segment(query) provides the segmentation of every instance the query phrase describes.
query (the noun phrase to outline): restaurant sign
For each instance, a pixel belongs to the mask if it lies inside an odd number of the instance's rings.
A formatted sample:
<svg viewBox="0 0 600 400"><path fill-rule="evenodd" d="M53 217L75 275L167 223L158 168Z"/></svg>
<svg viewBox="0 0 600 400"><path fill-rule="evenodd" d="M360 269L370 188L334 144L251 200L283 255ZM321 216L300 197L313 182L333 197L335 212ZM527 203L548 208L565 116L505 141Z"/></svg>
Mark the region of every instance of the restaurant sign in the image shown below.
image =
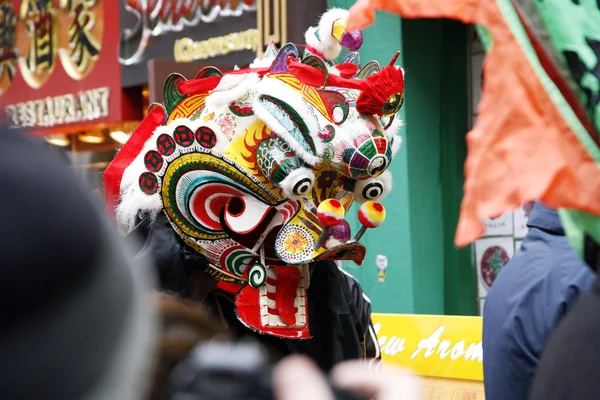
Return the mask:
<svg viewBox="0 0 600 400"><path fill-rule="evenodd" d="M6 106L6 110L10 127L23 127L27 128L36 127L51 127L71 123L78 123L96 120L109 115L109 97L110 89L105 87L83 91L76 94L69 94L45 98Z"/></svg>
<svg viewBox="0 0 600 400"><path fill-rule="evenodd" d="M179 57L188 61L218 58L215 62L222 64L246 64L255 58L257 46L253 44L257 22L257 0L121 0L121 30L118 53L122 74L122 86L132 86L147 83L148 75L146 62L153 59L166 60L174 60Z"/></svg>
<svg viewBox="0 0 600 400"><path fill-rule="evenodd" d="M135 112L124 101L120 83L120 71L116 51L105 44L118 42L118 5L117 1L93 0L0 0L0 100L2 104L2 123L15 127L40 128L57 127L67 124L79 124L94 120L101 122L118 121L131 118Z"/></svg>

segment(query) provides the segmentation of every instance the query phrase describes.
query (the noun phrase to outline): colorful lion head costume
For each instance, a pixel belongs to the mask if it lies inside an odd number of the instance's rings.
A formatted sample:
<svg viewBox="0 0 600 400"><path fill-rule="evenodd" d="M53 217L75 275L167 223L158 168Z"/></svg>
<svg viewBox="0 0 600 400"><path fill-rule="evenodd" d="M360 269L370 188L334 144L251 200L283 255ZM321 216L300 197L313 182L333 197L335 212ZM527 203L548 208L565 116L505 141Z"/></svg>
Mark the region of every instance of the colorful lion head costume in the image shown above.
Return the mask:
<svg viewBox="0 0 600 400"><path fill-rule="evenodd" d="M402 140L396 134L400 122L393 119L403 103L403 71L392 62L382 69L374 60L361 67L358 53L351 53L339 64L333 65L343 45L355 51L362 42L361 32L343 30L348 11L333 9L324 15L318 27L307 31L307 50L301 58L297 47L290 43L277 50L270 45L263 58L255 61L250 68L223 73L214 67L203 68L192 81L174 73L165 82L164 103L156 104L104 175L109 206L118 193L117 219L129 228L139 214L153 215L164 213L180 239L209 260L208 272L219 281L219 288L236 295L235 305L238 318L246 325L259 332L289 338L309 338L306 290L309 284L311 263L322 260L351 260L361 265L366 249L358 241L364 229L353 238L344 215L354 200L362 204L358 216L365 228L374 228L384 221L385 209L378 202L391 188L391 174L387 170Z"/></svg>

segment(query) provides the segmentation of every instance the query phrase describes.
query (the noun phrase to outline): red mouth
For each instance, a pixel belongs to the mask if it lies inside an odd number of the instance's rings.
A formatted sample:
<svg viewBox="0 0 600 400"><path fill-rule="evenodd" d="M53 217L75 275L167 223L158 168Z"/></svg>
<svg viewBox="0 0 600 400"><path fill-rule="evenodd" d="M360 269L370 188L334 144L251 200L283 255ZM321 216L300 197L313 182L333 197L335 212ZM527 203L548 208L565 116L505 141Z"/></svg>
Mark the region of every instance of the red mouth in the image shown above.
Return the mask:
<svg viewBox="0 0 600 400"><path fill-rule="evenodd" d="M267 282L257 289L248 284L236 295L236 309L239 320L250 328L261 333L287 338L298 339L305 339L309 338L307 291L309 280L308 268L301 266L267 266Z"/></svg>

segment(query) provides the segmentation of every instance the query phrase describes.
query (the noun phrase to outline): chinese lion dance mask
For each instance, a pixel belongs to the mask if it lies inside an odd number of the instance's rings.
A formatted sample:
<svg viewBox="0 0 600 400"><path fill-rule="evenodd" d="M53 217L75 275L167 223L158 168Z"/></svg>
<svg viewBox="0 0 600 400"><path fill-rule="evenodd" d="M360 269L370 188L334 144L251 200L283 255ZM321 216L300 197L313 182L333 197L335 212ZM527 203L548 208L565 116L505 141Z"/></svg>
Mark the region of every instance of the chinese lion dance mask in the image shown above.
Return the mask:
<svg viewBox="0 0 600 400"><path fill-rule="evenodd" d="M347 42L356 49L362 41L361 31L343 32L347 11L332 10L324 15L318 28L311 28L307 33L308 46L302 58L294 44L287 44L278 51L272 46L247 69L224 73L213 67L204 68L190 81L175 73L166 80L163 104L156 104L114 161L113 171L120 166L122 173L119 185L120 201L116 211L119 221L129 226L139 213L164 213L180 239L209 260L208 272L219 281L220 288L236 295L236 313L244 324L259 332L289 338L309 338L306 293L310 280L310 265L320 260L351 260L360 265L365 257L365 247L358 242L365 228L376 228L385 218L385 208L378 202L391 188L391 174L387 170L402 140L395 134L400 124L394 117L402 105L404 80L403 71L392 62L382 69L375 61L361 67L358 53L351 53L338 65L332 63L339 53L339 47ZM349 225L343 216L354 201L361 203L359 218L364 228L352 238Z"/></svg>

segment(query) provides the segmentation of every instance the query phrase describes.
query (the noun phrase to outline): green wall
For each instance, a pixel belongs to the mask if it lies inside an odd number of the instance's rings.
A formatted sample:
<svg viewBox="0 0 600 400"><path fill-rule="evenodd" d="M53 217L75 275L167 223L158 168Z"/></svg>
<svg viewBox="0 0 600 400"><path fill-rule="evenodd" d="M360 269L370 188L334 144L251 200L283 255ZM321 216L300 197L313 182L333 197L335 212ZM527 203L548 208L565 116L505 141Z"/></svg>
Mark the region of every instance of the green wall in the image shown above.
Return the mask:
<svg viewBox="0 0 600 400"><path fill-rule="evenodd" d="M405 103L400 115L405 124L401 131L403 145L391 166L394 188L383 202L387 210L387 219L381 227L366 234L361 241L368 247L365 263L359 267L350 262L343 262L344 269L355 276L372 301L374 311L386 313L453 314L472 315L476 313L476 277L469 249L455 249L453 241L463 186L463 167L466 151L464 136L468 129L468 92L467 27L456 22L435 20L403 20L393 15L378 12L375 24L364 31L365 40L360 54L363 61L374 59L386 66L395 51L400 50L402 55L396 65L402 65L406 72ZM379 253L388 259L385 283L378 282L375 258ZM355 207L348 215L354 232L359 228ZM330 6L349 8L355 1L330 1Z"/></svg>

